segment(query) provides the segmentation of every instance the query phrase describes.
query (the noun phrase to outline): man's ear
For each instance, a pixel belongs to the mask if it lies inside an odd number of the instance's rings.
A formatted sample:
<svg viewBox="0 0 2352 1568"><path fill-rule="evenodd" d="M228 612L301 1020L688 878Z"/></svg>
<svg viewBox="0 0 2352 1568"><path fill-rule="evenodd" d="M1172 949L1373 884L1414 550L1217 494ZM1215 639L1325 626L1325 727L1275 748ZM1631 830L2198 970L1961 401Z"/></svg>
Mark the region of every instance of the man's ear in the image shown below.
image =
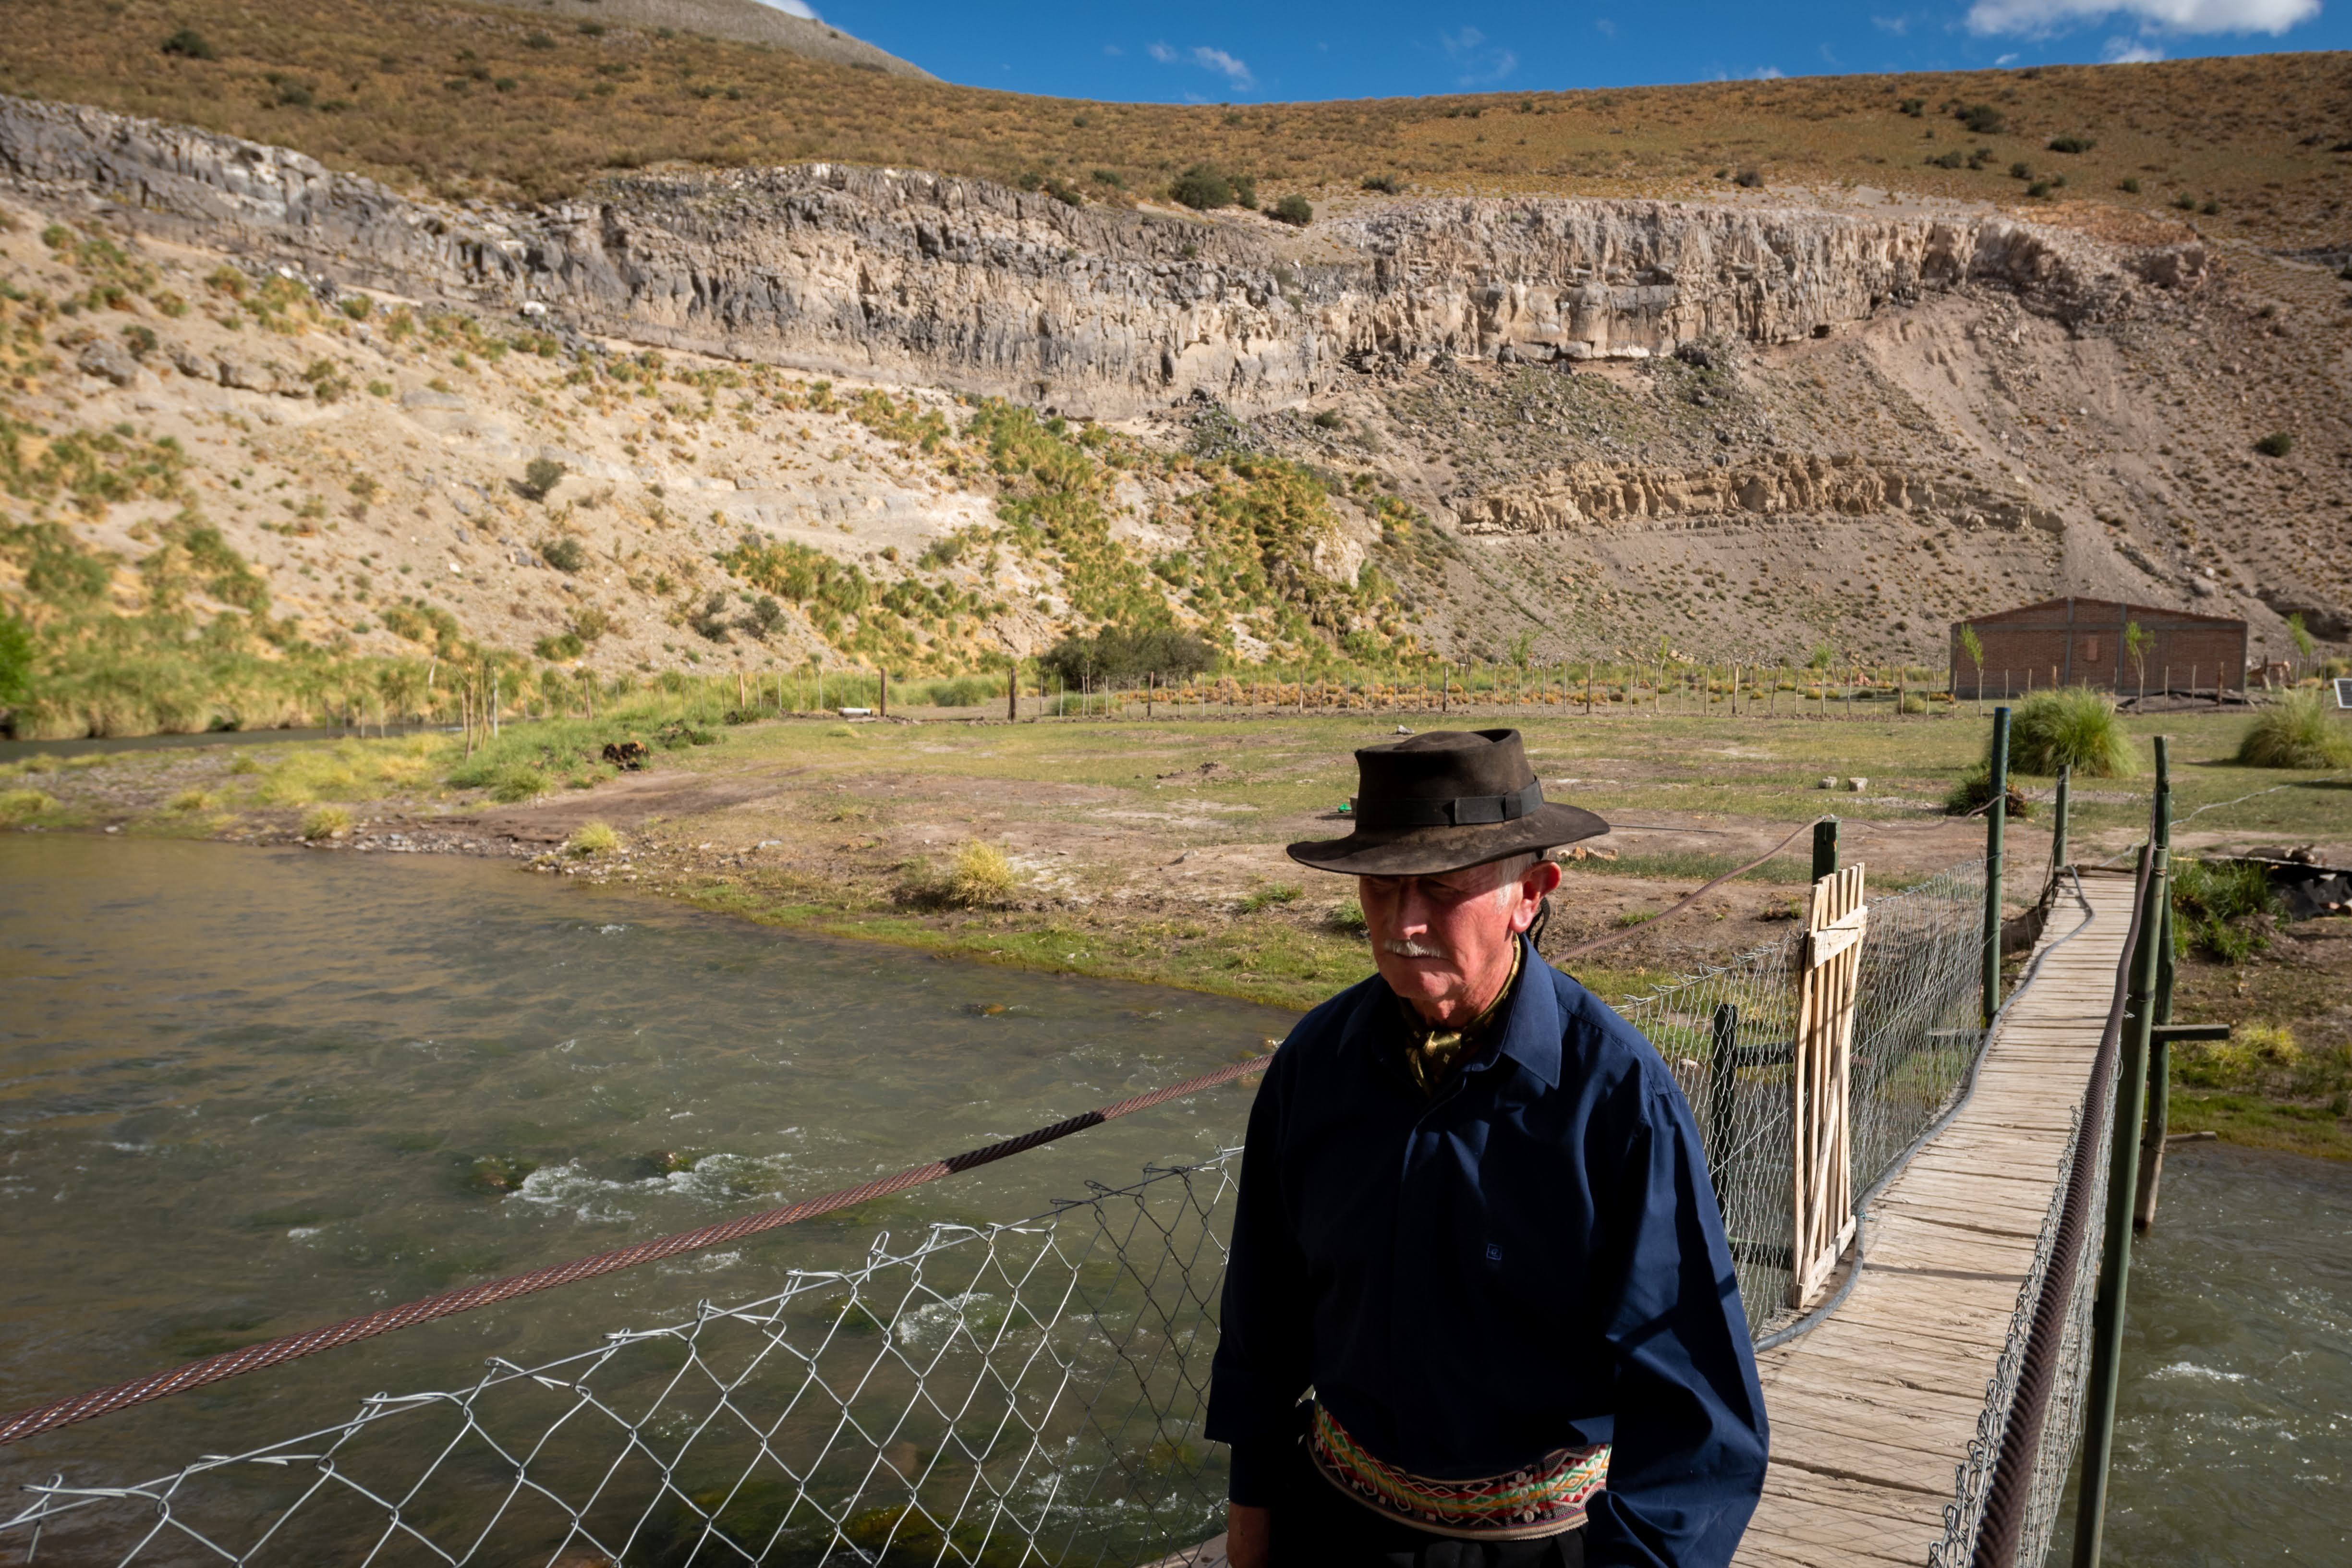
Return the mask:
<svg viewBox="0 0 2352 1568"><path fill-rule="evenodd" d="M1562 885L1562 872L1558 863L1547 857L1540 859L1530 868L1521 883L1531 901L1538 901Z"/></svg>

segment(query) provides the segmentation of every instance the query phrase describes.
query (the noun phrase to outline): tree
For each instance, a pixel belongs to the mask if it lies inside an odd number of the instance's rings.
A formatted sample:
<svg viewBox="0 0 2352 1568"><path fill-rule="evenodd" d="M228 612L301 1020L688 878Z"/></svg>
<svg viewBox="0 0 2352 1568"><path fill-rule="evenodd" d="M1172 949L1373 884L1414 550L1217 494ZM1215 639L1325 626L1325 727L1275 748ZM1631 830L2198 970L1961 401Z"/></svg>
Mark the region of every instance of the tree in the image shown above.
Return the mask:
<svg viewBox="0 0 2352 1568"><path fill-rule="evenodd" d="M1982 709L1982 690L1984 662L1984 649L1979 637L1973 626L1964 626L1960 628L1959 640L1962 651L1971 661L1975 668L1978 708L1980 713Z"/></svg>
<svg viewBox="0 0 2352 1568"><path fill-rule="evenodd" d="M1311 223L1313 216L1312 205L1304 195L1293 194L1282 197L1267 210L1267 216L1290 226L1303 227Z"/></svg>
<svg viewBox="0 0 2352 1568"><path fill-rule="evenodd" d="M2306 663L2312 658L2315 651L2314 638L2306 627L2302 612L2294 612L2286 617L2286 626L2300 662Z"/></svg>
<svg viewBox="0 0 2352 1568"><path fill-rule="evenodd" d="M1211 210L1234 205L1237 195L1233 178L1213 164L1202 163L1185 170L1171 184L1171 195L1178 202L1195 210Z"/></svg>
<svg viewBox="0 0 2352 1568"><path fill-rule="evenodd" d="M1064 688L1075 688L1088 680L1130 680L1147 674L1177 678L1200 673L1214 660L1214 650L1197 635L1171 626L1151 627L1106 627L1092 637L1073 633L1039 658L1041 670L1055 677Z"/></svg>
<svg viewBox="0 0 2352 1568"><path fill-rule="evenodd" d="M2154 639L2152 635L2135 620L2128 620L2125 631L2124 639L2126 649L2135 667L2138 683L2140 702L2145 703L2145 669L2146 655Z"/></svg>

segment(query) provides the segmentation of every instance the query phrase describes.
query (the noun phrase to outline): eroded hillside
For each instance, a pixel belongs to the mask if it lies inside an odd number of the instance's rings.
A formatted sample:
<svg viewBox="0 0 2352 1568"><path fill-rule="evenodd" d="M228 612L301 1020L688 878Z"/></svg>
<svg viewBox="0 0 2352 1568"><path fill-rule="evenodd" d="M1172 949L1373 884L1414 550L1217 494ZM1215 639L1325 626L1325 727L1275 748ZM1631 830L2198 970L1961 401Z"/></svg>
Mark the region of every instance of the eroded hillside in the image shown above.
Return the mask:
<svg viewBox="0 0 2352 1568"><path fill-rule="evenodd" d="M1428 655L1569 660L1669 645L1696 658L1801 657L1822 642L1854 657L1939 662L1950 616L2069 591L2241 613L2282 650L2290 613L2328 641L2351 637L2352 434L2346 426L2347 289L2326 268L2144 221L2085 232L1969 206L1839 195L1730 204L1524 197L1386 202L1294 229L1253 215L1089 209L986 182L828 166L614 179L591 202L530 209L421 203L288 152L109 115L0 100L0 166L8 173L8 531L0 584L42 638L45 686L16 720L26 733L269 721L306 701L286 671L359 657L399 665L485 649L604 669L886 663L904 674L979 671L1101 625L1182 625L1242 663L1402 665Z"/></svg>

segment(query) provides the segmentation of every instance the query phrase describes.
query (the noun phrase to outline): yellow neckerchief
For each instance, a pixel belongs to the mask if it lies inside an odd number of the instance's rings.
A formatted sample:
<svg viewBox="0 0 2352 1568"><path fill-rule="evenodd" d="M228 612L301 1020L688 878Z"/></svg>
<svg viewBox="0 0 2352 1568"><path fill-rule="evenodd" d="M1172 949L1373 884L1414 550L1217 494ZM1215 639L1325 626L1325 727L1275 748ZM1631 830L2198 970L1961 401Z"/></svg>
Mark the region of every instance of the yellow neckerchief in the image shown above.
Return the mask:
<svg viewBox="0 0 2352 1568"><path fill-rule="evenodd" d="M1504 985L1482 1012L1460 1029L1446 1029L1429 1025L1409 1004L1399 1002L1406 1016L1408 1035L1405 1062L1409 1072L1425 1095L1433 1096L1455 1063L1479 1043L1513 994L1523 964L1524 945L1514 938L1512 968Z"/></svg>

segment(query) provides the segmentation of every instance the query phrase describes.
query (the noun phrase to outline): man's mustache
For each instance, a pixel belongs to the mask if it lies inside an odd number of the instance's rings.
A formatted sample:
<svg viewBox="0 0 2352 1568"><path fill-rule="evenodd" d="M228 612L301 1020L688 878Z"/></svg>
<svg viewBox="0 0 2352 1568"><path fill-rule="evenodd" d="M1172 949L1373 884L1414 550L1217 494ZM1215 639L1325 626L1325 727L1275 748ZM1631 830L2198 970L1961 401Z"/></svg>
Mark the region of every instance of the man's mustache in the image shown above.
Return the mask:
<svg viewBox="0 0 2352 1568"><path fill-rule="evenodd" d="M1451 956L1448 951L1434 943L1411 939L1388 939L1381 943L1381 951L1391 955L1407 958L1445 959Z"/></svg>

